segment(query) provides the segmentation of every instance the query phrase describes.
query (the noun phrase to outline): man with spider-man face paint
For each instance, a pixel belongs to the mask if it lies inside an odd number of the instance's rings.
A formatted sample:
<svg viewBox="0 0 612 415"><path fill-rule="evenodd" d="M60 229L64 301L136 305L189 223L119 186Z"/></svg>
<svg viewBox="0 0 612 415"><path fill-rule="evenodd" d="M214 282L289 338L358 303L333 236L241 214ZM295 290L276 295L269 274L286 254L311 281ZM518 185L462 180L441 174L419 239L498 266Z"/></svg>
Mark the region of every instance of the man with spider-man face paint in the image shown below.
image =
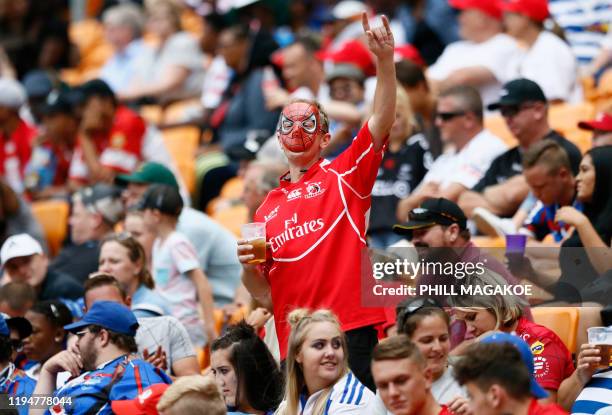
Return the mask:
<svg viewBox="0 0 612 415"><path fill-rule="evenodd" d="M311 148L318 134L323 133L327 133L327 126L321 121L322 115L316 105L306 102L297 101L289 104L283 110L279 121L278 132L282 144L285 149L291 152L303 152Z"/></svg>
<svg viewBox="0 0 612 415"><path fill-rule="evenodd" d="M277 137L289 163L289 170L281 179L280 186L270 192L255 214L254 221L266 223L267 261L257 266L247 263L253 259L252 248L248 241L239 241L237 252L244 269L243 282L254 298L273 311L282 360L286 357L289 332L287 314L296 307L331 309L339 318L348 340L349 366L361 382L375 390L369 369L370 354L377 341L377 333L374 326L386 320L382 308L365 307L361 302L361 290L367 291L367 286L361 287L361 253L367 253L365 236L371 201L370 197L390 129L395 120L395 102L396 86L393 56L393 37L386 17L382 18L383 26L371 29L365 12L362 19L369 49L377 60L377 81L372 115L359 131L349 147L332 161L323 160L321 153L330 143L327 117L323 109L315 102L297 100L284 107L277 127ZM366 273L364 281L373 281Z"/></svg>

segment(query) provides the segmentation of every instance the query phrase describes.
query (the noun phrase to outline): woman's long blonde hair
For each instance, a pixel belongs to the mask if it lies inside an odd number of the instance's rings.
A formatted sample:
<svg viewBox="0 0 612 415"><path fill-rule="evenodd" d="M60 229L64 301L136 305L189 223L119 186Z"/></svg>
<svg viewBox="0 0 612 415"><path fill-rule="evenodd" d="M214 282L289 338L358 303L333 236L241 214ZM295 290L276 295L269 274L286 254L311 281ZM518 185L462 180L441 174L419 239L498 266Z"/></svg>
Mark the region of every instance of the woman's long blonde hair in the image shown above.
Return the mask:
<svg viewBox="0 0 612 415"><path fill-rule="evenodd" d="M331 323L336 326L340 334L342 347L344 353L344 357L341 363L341 371L338 380L344 376L348 371L348 354L346 337L342 331L337 318L331 311L324 309L317 310L313 312L307 309L296 309L289 314L288 320L291 327L291 331L288 342L288 352L286 360L287 372L284 401L276 415L298 415L299 404L300 400L300 394L305 386L305 380L303 371L296 359L301 350L310 326L312 323L326 322ZM312 415L322 415L325 410L326 403L332 391L334 385L332 384L321 393L314 406Z"/></svg>

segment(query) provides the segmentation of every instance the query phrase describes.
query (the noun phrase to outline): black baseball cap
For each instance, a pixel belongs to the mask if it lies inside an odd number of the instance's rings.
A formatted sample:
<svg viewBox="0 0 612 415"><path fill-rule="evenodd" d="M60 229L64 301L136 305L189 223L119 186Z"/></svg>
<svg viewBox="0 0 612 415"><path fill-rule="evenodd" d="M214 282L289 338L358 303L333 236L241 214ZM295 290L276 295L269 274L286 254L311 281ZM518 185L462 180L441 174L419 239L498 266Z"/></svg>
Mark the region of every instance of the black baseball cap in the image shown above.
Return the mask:
<svg viewBox="0 0 612 415"><path fill-rule="evenodd" d="M436 225L450 226L456 222L462 230L466 229L467 223L467 219L461 208L453 202L444 198L436 198L434 199L429 199L423 202L420 207L413 209L409 214L409 220L406 224L393 226L393 230L396 234L405 235L411 235L413 230L418 229L427 228Z"/></svg>
<svg viewBox="0 0 612 415"><path fill-rule="evenodd" d="M179 216L184 206L183 201L178 189L172 186L161 184L153 184L146 190L137 206L137 210L154 209L159 210L161 213L177 217Z"/></svg>
<svg viewBox="0 0 612 415"><path fill-rule="evenodd" d="M116 105L117 99L115 94L109 85L104 81L100 79L94 79L84 83L78 87L78 89L82 95L84 101L88 100L92 97L110 98Z"/></svg>
<svg viewBox="0 0 612 415"><path fill-rule="evenodd" d="M82 100L82 95L79 90L70 89L59 91L55 90L49 93L45 102L41 107L41 113L48 116L58 114L66 114L76 116L75 109Z"/></svg>
<svg viewBox="0 0 612 415"><path fill-rule="evenodd" d="M520 78L511 81L505 84L502 89L499 101L495 103L488 105L487 109L492 111L504 106L516 106L526 102L546 102L547 100L541 88L536 82L524 78Z"/></svg>

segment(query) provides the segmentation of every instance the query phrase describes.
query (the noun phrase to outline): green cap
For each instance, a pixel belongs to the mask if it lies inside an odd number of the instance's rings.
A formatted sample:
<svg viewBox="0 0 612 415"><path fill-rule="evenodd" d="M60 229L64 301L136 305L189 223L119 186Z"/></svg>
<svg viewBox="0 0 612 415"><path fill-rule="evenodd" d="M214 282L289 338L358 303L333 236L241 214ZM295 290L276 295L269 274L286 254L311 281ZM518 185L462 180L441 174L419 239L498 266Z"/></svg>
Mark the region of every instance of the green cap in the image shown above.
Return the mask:
<svg viewBox="0 0 612 415"><path fill-rule="evenodd" d="M173 173L165 166L156 162L146 162L141 164L139 168L130 174L118 175L115 180L116 184L124 186L128 183L155 184L164 184L178 189L179 187L178 183Z"/></svg>

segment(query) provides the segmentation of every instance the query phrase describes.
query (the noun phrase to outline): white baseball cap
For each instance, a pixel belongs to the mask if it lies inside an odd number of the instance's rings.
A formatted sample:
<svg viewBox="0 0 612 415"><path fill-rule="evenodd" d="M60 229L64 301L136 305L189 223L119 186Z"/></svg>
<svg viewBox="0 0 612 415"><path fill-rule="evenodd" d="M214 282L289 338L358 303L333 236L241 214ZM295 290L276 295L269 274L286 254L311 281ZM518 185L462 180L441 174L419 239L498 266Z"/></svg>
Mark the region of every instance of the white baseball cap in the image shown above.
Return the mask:
<svg viewBox="0 0 612 415"><path fill-rule="evenodd" d="M8 260L15 258L28 256L36 254L43 254L43 249L39 242L29 235L25 233L14 235L6 239L0 250L0 261L4 266Z"/></svg>
<svg viewBox="0 0 612 415"><path fill-rule="evenodd" d="M356 16L360 16L362 12L367 11L367 7L363 2L355 0L343 0L337 4L332 10L332 14L334 18L342 20L352 18Z"/></svg>
<svg viewBox="0 0 612 415"><path fill-rule="evenodd" d="M14 109L18 109L25 103L26 99L26 93L24 87L17 81L11 79L5 78L0 78L0 106L9 108Z"/></svg>

